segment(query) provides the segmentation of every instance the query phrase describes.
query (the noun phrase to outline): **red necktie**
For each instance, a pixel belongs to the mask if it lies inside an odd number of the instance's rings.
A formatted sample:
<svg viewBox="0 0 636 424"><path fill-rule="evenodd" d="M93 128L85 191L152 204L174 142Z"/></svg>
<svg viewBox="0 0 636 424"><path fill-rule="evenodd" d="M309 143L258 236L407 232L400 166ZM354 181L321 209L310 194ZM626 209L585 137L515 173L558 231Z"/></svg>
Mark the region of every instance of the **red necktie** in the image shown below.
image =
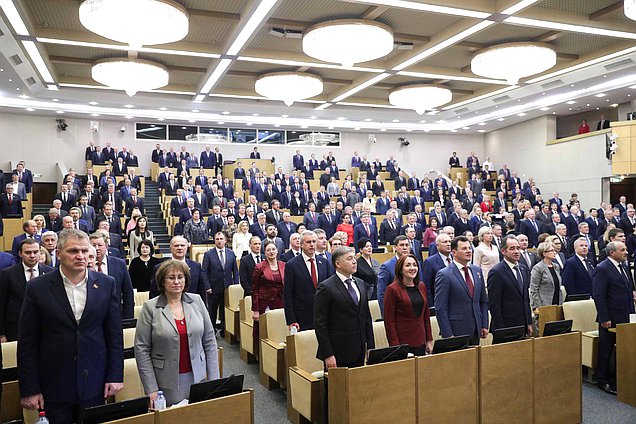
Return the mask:
<svg viewBox="0 0 636 424"><path fill-rule="evenodd" d="M311 263L311 276L314 287L317 288L318 282L317 271L314 258L310 258L309 260Z"/></svg>
<svg viewBox="0 0 636 424"><path fill-rule="evenodd" d="M471 296L472 298L474 295L474 285L470 274L468 269L468 265L463 267L466 283Z"/></svg>

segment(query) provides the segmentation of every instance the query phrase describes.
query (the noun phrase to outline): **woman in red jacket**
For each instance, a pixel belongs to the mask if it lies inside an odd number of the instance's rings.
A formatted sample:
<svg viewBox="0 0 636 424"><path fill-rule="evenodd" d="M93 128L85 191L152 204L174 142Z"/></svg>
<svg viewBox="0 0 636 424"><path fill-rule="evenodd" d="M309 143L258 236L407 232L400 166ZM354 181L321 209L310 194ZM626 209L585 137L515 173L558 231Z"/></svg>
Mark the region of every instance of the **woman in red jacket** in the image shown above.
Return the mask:
<svg viewBox="0 0 636 424"><path fill-rule="evenodd" d="M268 310L283 308L284 306L283 288L285 263L281 261L277 260L278 254L278 250L275 243L271 241L266 241L264 250L266 259L255 266L252 279L252 312L254 321L253 334L255 343L259 343L259 331L258 322L259 316Z"/></svg>
<svg viewBox="0 0 636 424"><path fill-rule="evenodd" d="M342 223L338 225L336 231L339 232L341 231L347 233L347 239L346 246L351 246L354 241L354 227L351 222L351 215L345 214L342 218Z"/></svg>
<svg viewBox="0 0 636 424"><path fill-rule="evenodd" d="M410 353L421 356L432 351L433 345L433 339L431 331L430 316L425 285L418 278L419 272L418 261L414 255L410 254L401 257L397 262L395 268L395 280L387 287L384 298L384 322L388 341L390 346L408 344Z"/></svg>

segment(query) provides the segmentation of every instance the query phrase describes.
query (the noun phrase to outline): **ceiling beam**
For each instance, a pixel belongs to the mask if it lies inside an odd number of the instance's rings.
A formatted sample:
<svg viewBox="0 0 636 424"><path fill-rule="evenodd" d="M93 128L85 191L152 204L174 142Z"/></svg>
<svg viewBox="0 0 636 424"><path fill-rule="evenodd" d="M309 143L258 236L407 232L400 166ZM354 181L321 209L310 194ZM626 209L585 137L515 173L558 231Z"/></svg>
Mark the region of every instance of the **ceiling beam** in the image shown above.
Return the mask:
<svg viewBox="0 0 636 424"><path fill-rule="evenodd" d="M63 63L80 65L91 66L96 62L92 59L61 56L49 56L49 61L52 63ZM204 73L208 70L205 68L190 67L180 66L166 66L167 70L171 72L183 72L200 73Z"/></svg>
<svg viewBox="0 0 636 424"><path fill-rule="evenodd" d="M389 10L389 6L371 6L361 15L361 19L374 20L375 20L384 13Z"/></svg>
<svg viewBox="0 0 636 424"><path fill-rule="evenodd" d="M605 18L605 16L623 8L624 2L621 0L613 4L590 14L589 19L593 21L597 21Z"/></svg>
<svg viewBox="0 0 636 424"><path fill-rule="evenodd" d="M567 34L563 31L549 31L535 38L534 41L544 43L548 43L553 41Z"/></svg>

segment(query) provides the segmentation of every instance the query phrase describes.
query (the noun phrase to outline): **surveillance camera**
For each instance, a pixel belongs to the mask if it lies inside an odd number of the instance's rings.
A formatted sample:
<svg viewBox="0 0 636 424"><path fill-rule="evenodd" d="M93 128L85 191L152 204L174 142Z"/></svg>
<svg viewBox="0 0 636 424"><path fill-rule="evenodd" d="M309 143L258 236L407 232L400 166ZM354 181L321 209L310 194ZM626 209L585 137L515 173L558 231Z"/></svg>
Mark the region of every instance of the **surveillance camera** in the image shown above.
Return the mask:
<svg viewBox="0 0 636 424"><path fill-rule="evenodd" d="M377 140L375 135L373 134L369 134L368 138L369 142L374 143L376 143Z"/></svg>
<svg viewBox="0 0 636 424"><path fill-rule="evenodd" d="M406 139L402 137L399 137L398 140L401 144L401 146L405 147L410 145L410 142Z"/></svg>
<svg viewBox="0 0 636 424"><path fill-rule="evenodd" d="M66 123L64 119L56 119L57 126L58 130L62 131L66 131L67 127L68 129L68 124Z"/></svg>
<svg viewBox="0 0 636 424"><path fill-rule="evenodd" d="M126 132L126 128L127 127L123 126L120 128L120 132L122 133Z"/></svg>
<svg viewBox="0 0 636 424"><path fill-rule="evenodd" d="M609 135L609 139L613 142L618 139L618 135L615 133L613 133Z"/></svg>

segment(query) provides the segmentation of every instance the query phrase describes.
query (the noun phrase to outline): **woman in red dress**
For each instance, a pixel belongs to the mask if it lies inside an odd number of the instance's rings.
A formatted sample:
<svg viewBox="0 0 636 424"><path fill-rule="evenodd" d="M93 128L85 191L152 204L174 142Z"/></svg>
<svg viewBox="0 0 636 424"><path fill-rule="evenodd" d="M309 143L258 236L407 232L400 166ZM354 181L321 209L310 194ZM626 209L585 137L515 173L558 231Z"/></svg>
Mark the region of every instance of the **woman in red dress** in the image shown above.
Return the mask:
<svg viewBox="0 0 636 424"><path fill-rule="evenodd" d="M581 123L578 130L578 134L583 134L588 133L590 132L590 128L586 120L584 118L581 122Z"/></svg>
<svg viewBox="0 0 636 424"><path fill-rule="evenodd" d="M336 230L337 232L341 231L347 233L347 241L346 245L351 246L354 241L354 230L353 226L351 222L351 217L348 213L342 216L342 223L338 225Z"/></svg>
<svg viewBox="0 0 636 424"><path fill-rule="evenodd" d="M266 241L264 249L266 260L257 264L254 270L252 280L252 312L254 321L253 334L255 343L259 343L259 331L258 322L259 316L269 310L283 308L284 304L283 290L284 272L285 263L281 261L277 260L278 254L278 250L275 243L271 241Z"/></svg>

